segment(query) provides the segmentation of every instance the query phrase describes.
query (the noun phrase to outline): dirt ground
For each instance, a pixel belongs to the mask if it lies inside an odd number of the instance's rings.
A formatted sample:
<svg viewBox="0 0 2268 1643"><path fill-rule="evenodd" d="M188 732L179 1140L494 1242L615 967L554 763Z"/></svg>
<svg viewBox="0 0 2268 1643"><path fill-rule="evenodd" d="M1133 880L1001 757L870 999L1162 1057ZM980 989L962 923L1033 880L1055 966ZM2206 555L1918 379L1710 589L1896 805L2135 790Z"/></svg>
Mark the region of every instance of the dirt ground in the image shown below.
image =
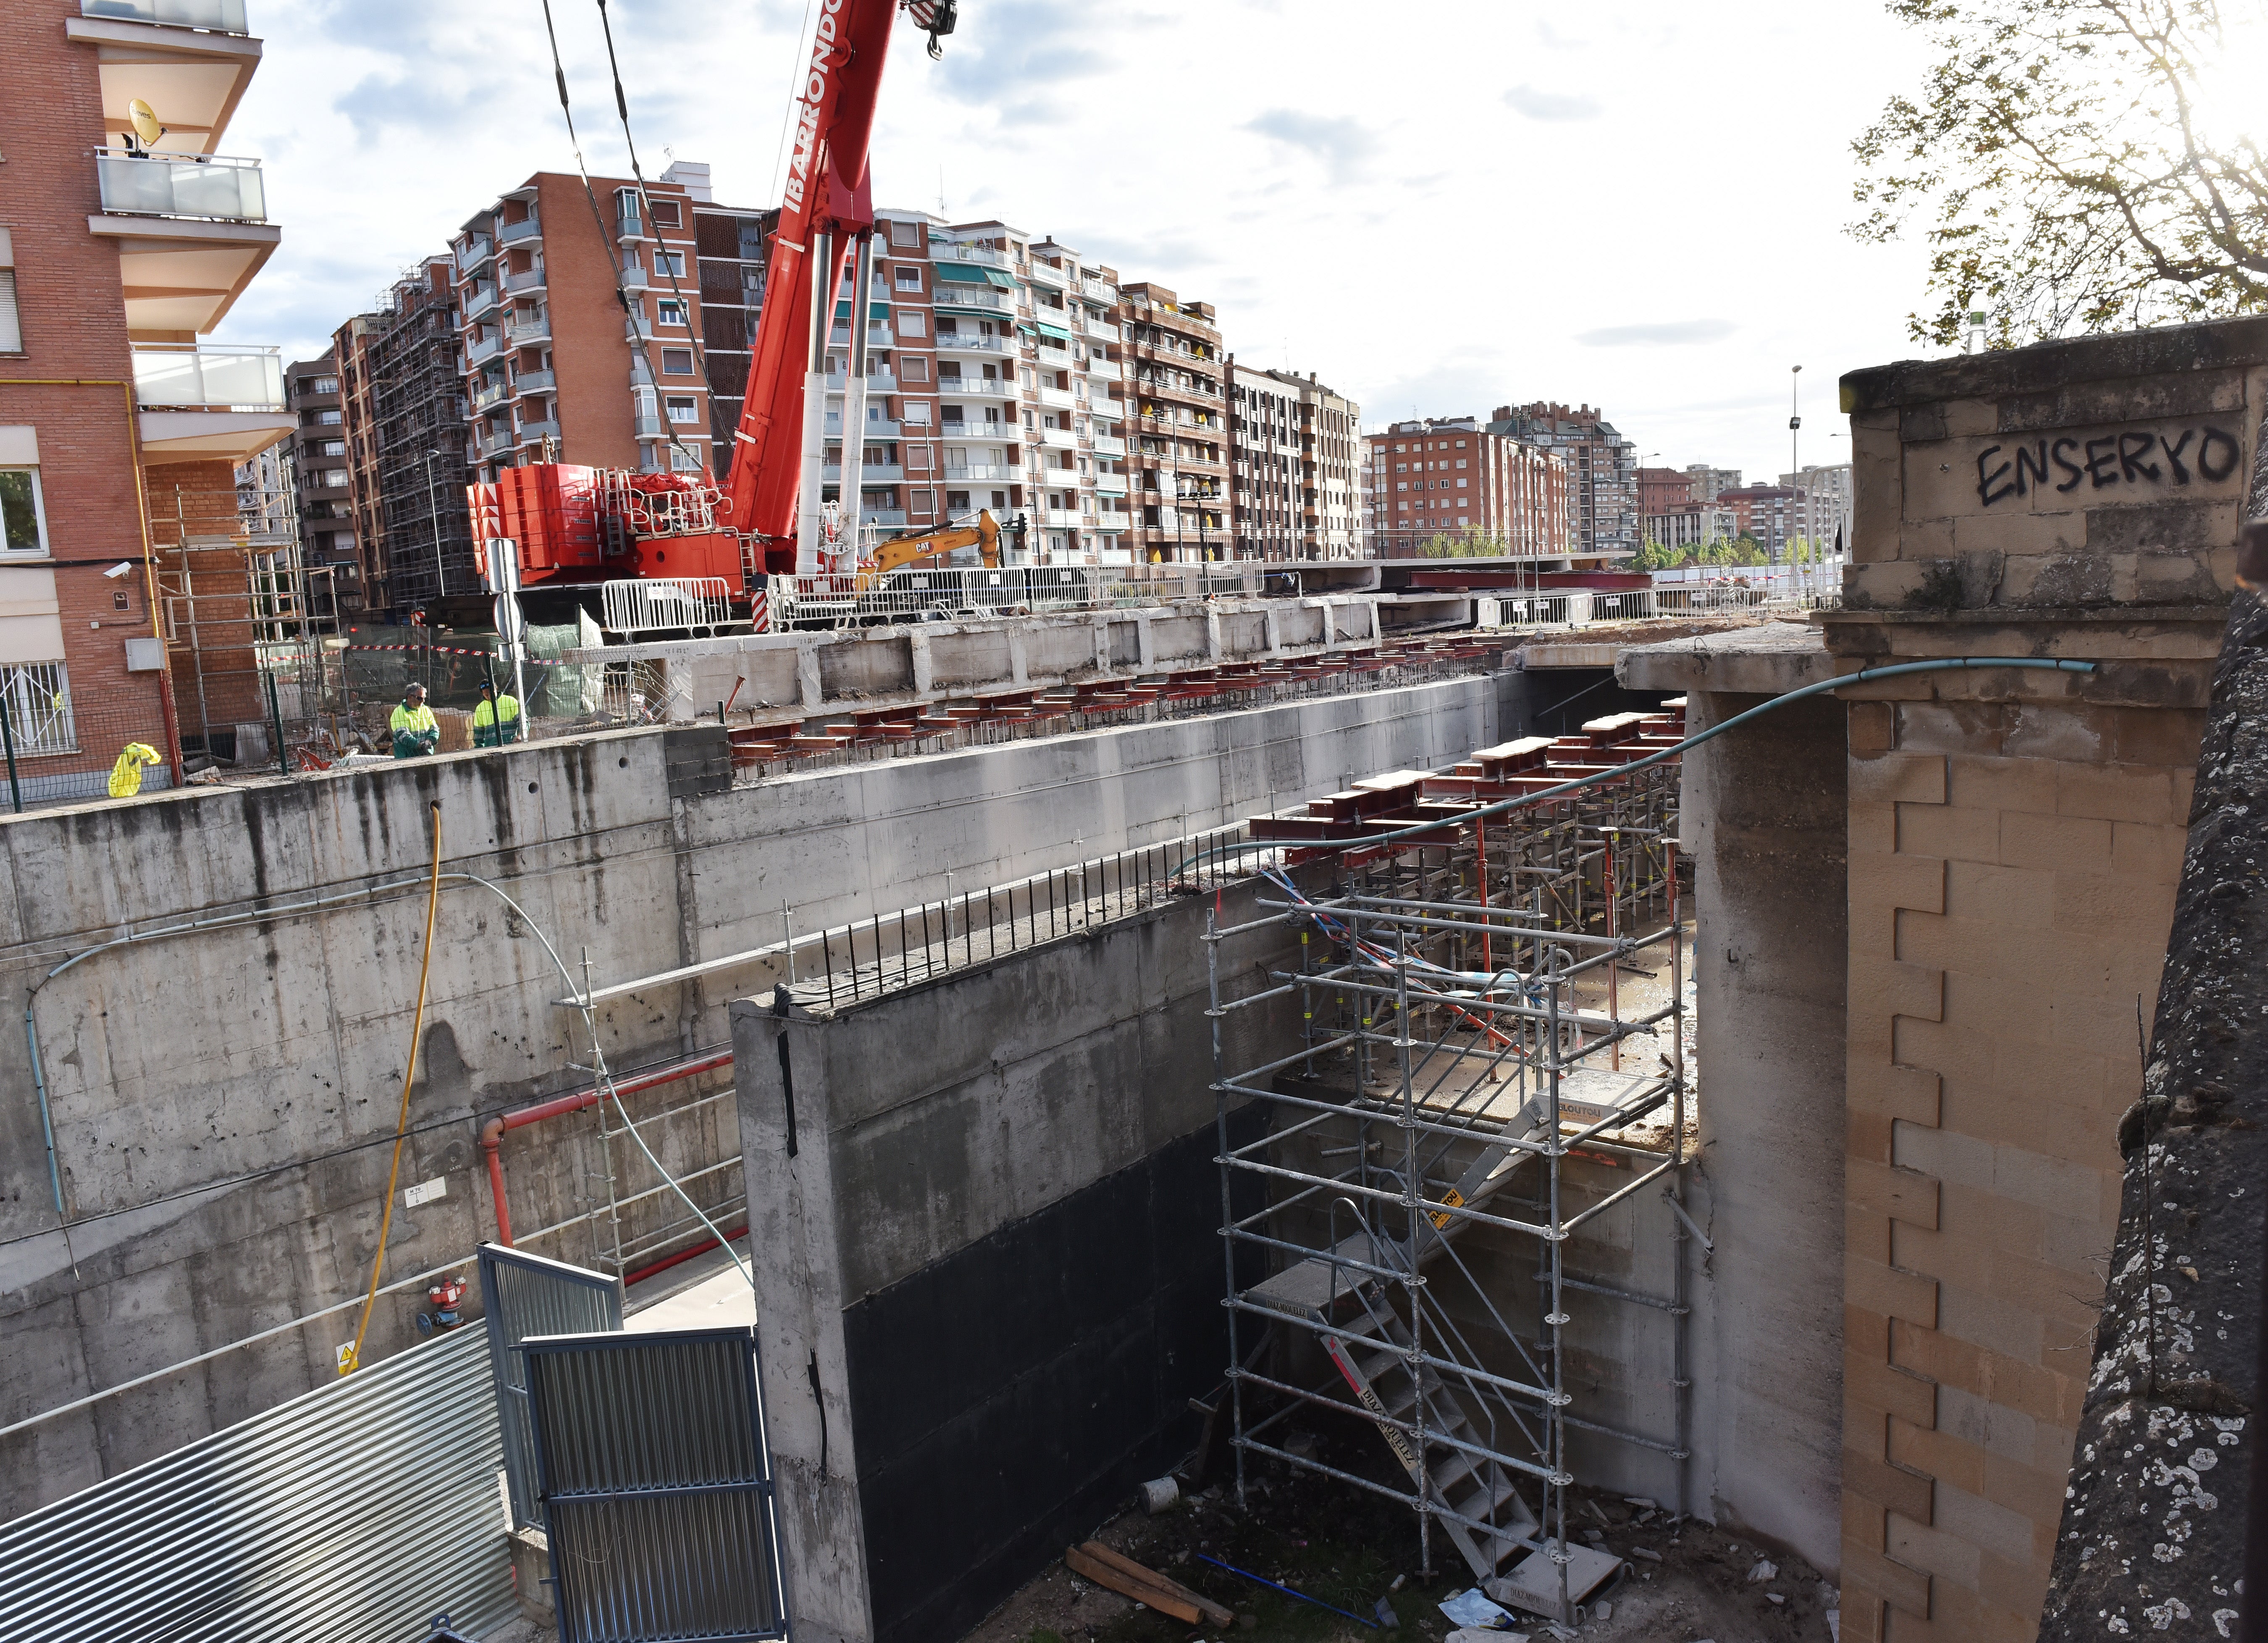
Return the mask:
<svg viewBox="0 0 2268 1643"><path fill-rule="evenodd" d="M1132 1508L1095 1529L1094 1537L1235 1611L1238 1643L1349 1643L1388 1632L1280 1594L1204 1561L1208 1556L1288 1586L1357 1617L1372 1617L1381 1596L1390 1605L1399 1639L1442 1640L1454 1628L1436 1605L1473 1583L1454 1551L1436 1536L1432 1578L1421 1572L1417 1533L1407 1508L1325 1477L1255 1468L1247 1513L1235 1511L1232 1488L1216 1485L1153 1519ZM1561 1636L1664 1643L1829 1643L1835 1590L1805 1565L1703 1524L1656 1512L1648 1523L1619 1497L1572 1491L1570 1529L1587 1524L1626 1566L1591 1602L1583 1623ZM1219 1643L1230 1633L1186 1626L1071 1574L1058 1560L968 1634L968 1643ZM1521 1616L1515 1628L1539 1641L1555 1635L1544 1622ZM1771 1579L1750 1580L1761 1559L1776 1566Z"/></svg>

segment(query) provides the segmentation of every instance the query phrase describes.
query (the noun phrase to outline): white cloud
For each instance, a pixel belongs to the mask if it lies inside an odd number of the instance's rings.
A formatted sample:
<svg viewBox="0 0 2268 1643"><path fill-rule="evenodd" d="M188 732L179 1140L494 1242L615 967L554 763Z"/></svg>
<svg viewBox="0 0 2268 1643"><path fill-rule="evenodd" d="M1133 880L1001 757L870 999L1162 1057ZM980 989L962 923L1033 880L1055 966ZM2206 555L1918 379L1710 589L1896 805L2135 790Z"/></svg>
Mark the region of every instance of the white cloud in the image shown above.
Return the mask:
<svg viewBox="0 0 2268 1643"><path fill-rule="evenodd" d="M1902 319L1920 299L1920 253L1857 245L1839 231L1852 213L1847 143L1886 95L1919 82L1921 45L1872 8L1822 15L1800 0L1736 0L1700 15L1670 0L1635 0L1613 29L1561 38L1493 0L1442 0L1419 33L1371 8L1275 0L1146 0L1137 9L1038 0L966 0L939 63L908 24L894 36L872 157L877 203L1001 217L1219 306L1230 345L1257 363L1307 370L1365 402L1365 420L1474 413L1536 398L1600 405L1646 452L1776 474L1785 464L1787 365L1804 363L1805 459L1830 454L1835 377L1908 354ZM497 194L537 169L572 170L538 9L460 7L445 0L252 0L266 55L223 151L262 157L283 247L232 314L221 341L277 343L301 357ZM615 0L610 9L636 134L650 173L676 155L712 163L719 199L753 206L771 203L805 0ZM554 4L578 129L595 170L626 166L594 6ZM1768 115L1710 119L1704 88L1739 83L1775 87ZM1727 250L1753 221L1770 223L1770 240Z"/></svg>
<svg viewBox="0 0 2268 1643"><path fill-rule="evenodd" d="M1529 119L1545 122L1584 121L1597 118L1602 111L1599 99L1590 94L1545 92L1521 84L1505 91L1502 99L1517 112Z"/></svg>

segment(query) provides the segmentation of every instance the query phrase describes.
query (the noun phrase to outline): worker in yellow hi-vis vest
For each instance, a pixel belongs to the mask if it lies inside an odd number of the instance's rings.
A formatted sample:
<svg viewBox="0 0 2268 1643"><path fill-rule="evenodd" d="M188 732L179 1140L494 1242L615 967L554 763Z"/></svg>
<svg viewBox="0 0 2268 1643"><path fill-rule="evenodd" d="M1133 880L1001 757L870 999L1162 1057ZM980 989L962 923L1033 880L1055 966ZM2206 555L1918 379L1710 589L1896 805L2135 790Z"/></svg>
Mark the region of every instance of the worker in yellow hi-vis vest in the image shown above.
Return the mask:
<svg viewBox="0 0 2268 1643"><path fill-rule="evenodd" d="M494 684L483 684L481 701L473 713L473 743L476 747L497 747L519 740L522 733L519 703L507 689Z"/></svg>
<svg viewBox="0 0 2268 1643"><path fill-rule="evenodd" d="M432 755L438 748L438 725L434 714L425 704L424 686L413 682L407 686L402 700L393 711L390 718L394 756L399 759Z"/></svg>
<svg viewBox="0 0 2268 1643"><path fill-rule="evenodd" d="M163 763L163 757L153 747L138 742L129 742L125 746L114 765L108 782L108 793L113 797L136 796L141 790L145 768Z"/></svg>

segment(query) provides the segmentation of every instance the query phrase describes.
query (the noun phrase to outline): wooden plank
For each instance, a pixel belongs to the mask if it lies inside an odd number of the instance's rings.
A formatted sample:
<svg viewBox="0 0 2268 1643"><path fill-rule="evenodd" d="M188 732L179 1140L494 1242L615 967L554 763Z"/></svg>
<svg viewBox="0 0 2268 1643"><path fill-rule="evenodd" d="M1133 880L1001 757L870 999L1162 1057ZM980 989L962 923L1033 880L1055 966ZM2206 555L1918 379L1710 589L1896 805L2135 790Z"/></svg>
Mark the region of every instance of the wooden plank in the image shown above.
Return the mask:
<svg viewBox="0 0 2268 1643"><path fill-rule="evenodd" d="M1228 1627L1235 1623L1232 1611L1097 1541L1091 1541L1068 1550L1065 1563L1075 1573L1188 1624L1205 1623L1216 1627Z"/></svg>

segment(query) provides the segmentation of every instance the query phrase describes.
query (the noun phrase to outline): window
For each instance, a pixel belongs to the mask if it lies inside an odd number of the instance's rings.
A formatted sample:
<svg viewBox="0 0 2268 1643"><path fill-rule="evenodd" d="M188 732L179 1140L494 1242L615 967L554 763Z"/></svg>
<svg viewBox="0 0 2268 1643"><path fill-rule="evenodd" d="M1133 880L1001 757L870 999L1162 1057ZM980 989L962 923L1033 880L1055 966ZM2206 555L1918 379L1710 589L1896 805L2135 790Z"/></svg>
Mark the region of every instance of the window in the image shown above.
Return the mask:
<svg viewBox="0 0 2268 1643"><path fill-rule="evenodd" d="M0 353L21 353L23 348L13 269L11 236L9 230L0 227Z"/></svg>
<svg viewBox="0 0 2268 1643"><path fill-rule="evenodd" d="M901 265L895 269L895 284L896 289L902 291L919 292L923 288L921 270L917 266L908 266Z"/></svg>
<svg viewBox="0 0 2268 1643"><path fill-rule="evenodd" d="M682 278L686 273L686 260L684 253L657 250L655 254L656 275L664 277L673 276Z"/></svg>
<svg viewBox="0 0 2268 1643"><path fill-rule="evenodd" d="M1469 479L1461 476L1455 482L1457 488L1467 488L1469 484Z"/></svg>
<svg viewBox="0 0 2268 1643"><path fill-rule="evenodd" d="M912 508L916 512L924 514L932 513L934 510L934 492L927 489L917 489L910 493Z"/></svg>
<svg viewBox="0 0 2268 1643"><path fill-rule="evenodd" d="M694 372L694 357L691 349L666 349L662 350L662 372L668 375L692 375Z"/></svg>
<svg viewBox="0 0 2268 1643"><path fill-rule="evenodd" d="M908 401L903 403L902 413L902 422L910 426L928 426L932 420L930 405L924 402Z"/></svg>
<svg viewBox="0 0 2268 1643"><path fill-rule="evenodd" d="M901 310L895 316L896 328L900 335L905 336L918 336L925 335L927 330L927 317L919 312Z"/></svg>
<svg viewBox="0 0 2268 1643"><path fill-rule="evenodd" d="M60 660L0 667L0 699L4 699L18 755L46 755L73 751L77 745L65 664Z"/></svg>
<svg viewBox="0 0 2268 1643"><path fill-rule="evenodd" d="M670 448L670 466L673 472L688 474L700 473L703 466L700 451L674 443Z"/></svg>
<svg viewBox="0 0 2268 1643"><path fill-rule="evenodd" d="M1467 468L1468 463L1466 459L1457 459L1455 463L1456 468L1462 469Z"/></svg>
<svg viewBox="0 0 2268 1643"><path fill-rule="evenodd" d="M928 361L923 357L905 357L899 360L899 373L903 379L909 381L926 381L928 378Z"/></svg>
<svg viewBox="0 0 2268 1643"><path fill-rule="evenodd" d="M43 506L37 469L33 468L0 468L0 549L9 554L47 554Z"/></svg>
<svg viewBox="0 0 2268 1643"><path fill-rule="evenodd" d="M891 220L888 225L890 243L896 246L918 247L921 242L920 225L909 221Z"/></svg>
<svg viewBox="0 0 2268 1643"><path fill-rule="evenodd" d="M658 322L659 326L682 328L687 327L686 308L684 303L675 298L663 298L658 302Z"/></svg>
<svg viewBox="0 0 2268 1643"><path fill-rule="evenodd" d="M696 400L690 396L669 396L666 402L668 420L674 424L696 424L699 420Z"/></svg>
<svg viewBox="0 0 2268 1643"><path fill-rule="evenodd" d="M342 438L321 441L317 453L323 456L333 457L343 457L346 453L345 443Z"/></svg>
<svg viewBox="0 0 2268 1643"><path fill-rule="evenodd" d="M662 199L651 202L651 213L653 223L659 226L677 227L682 225L679 203L674 200Z"/></svg>

